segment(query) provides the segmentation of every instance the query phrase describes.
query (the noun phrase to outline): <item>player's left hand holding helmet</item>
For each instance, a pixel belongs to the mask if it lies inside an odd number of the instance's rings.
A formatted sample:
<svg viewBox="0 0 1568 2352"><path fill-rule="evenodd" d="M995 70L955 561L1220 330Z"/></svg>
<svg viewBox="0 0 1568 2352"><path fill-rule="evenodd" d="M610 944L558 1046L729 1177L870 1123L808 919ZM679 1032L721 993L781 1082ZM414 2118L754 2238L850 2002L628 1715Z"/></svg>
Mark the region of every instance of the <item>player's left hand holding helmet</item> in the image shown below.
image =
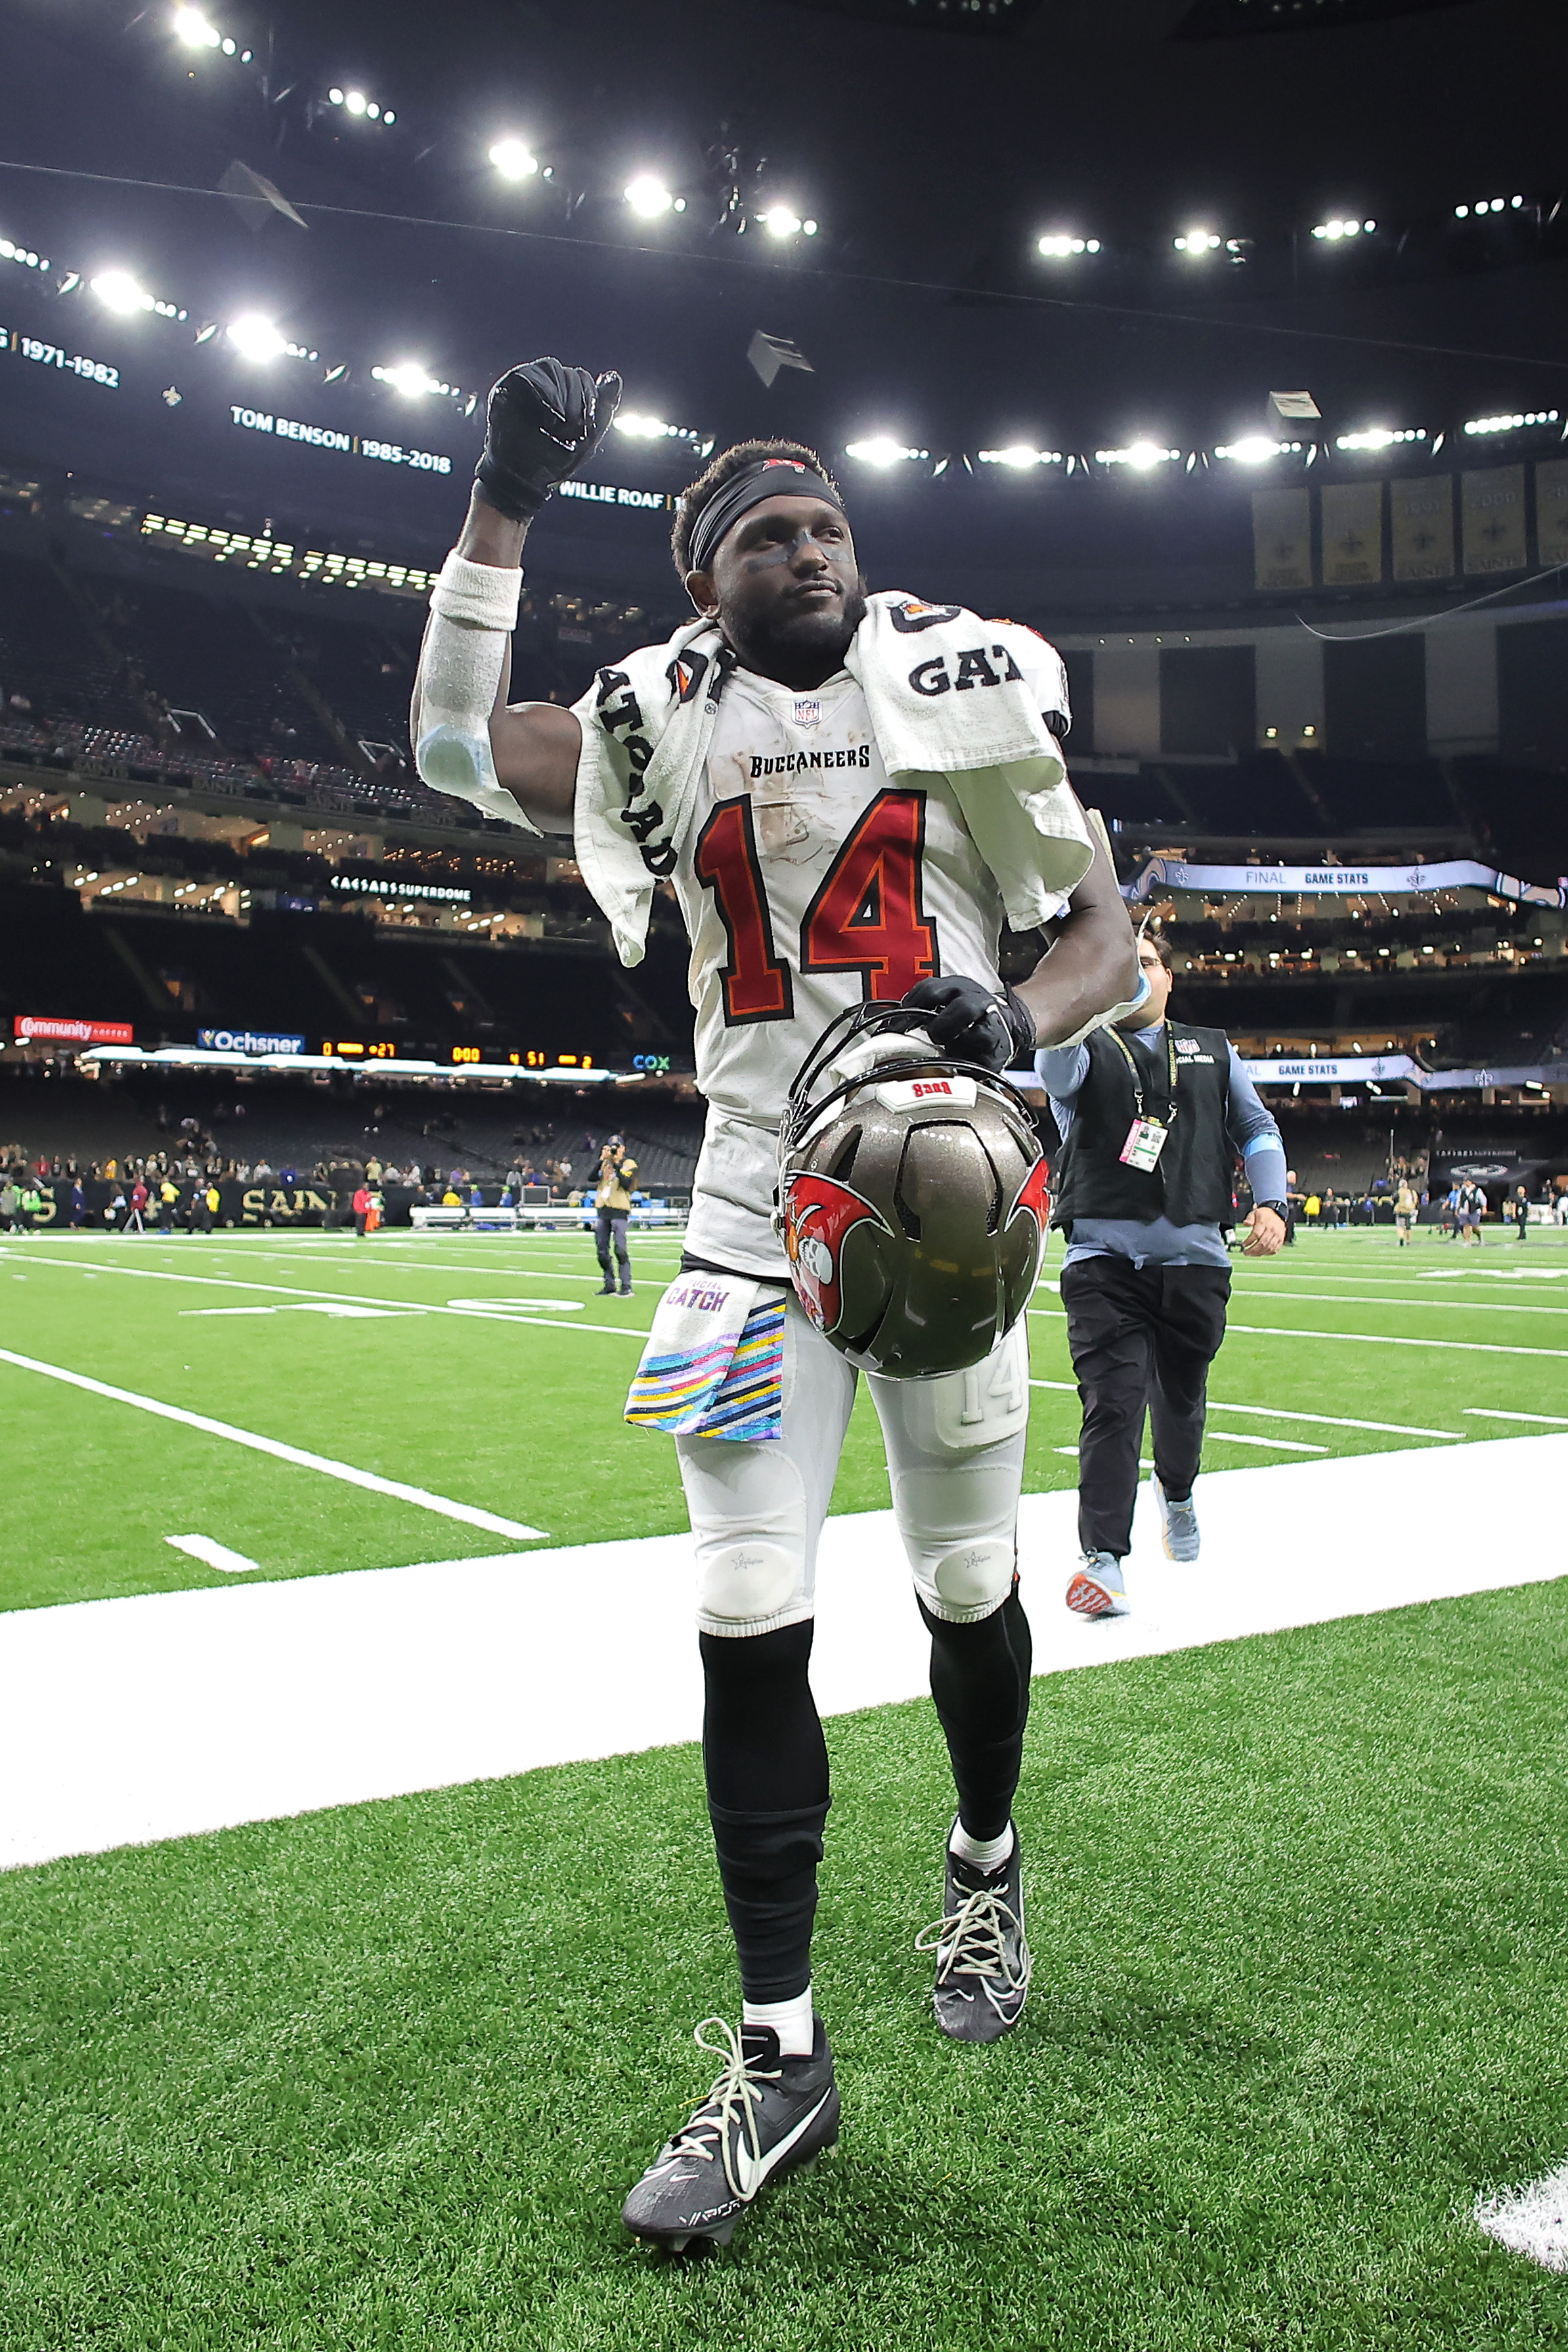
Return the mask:
<svg viewBox="0 0 1568 2352"><path fill-rule="evenodd" d="M613 422L622 394L622 378L613 373L594 377L586 370L547 357L513 367L494 384L487 401L486 443L475 477L489 503L513 520L525 521L537 515L555 487L593 457Z"/></svg>
<svg viewBox="0 0 1568 2352"><path fill-rule="evenodd" d="M1031 1061L1037 1041L1034 1020L1014 991L1006 987L999 993L974 979L954 975L922 980L902 999L903 1006L929 1014L922 1025L935 1046L961 1059L1000 1072L1019 1061Z"/></svg>
<svg viewBox="0 0 1568 2352"><path fill-rule="evenodd" d="M1046 1163L1023 1102L988 1064L942 1055L929 1043L930 1014L904 1004L860 1006L831 1024L797 1076L781 1130L779 1220L796 1292L806 1313L834 1346L858 1367L898 1378L936 1377L966 1369L984 1360L1022 1314L1040 1271L1047 1217Z"/></svg>

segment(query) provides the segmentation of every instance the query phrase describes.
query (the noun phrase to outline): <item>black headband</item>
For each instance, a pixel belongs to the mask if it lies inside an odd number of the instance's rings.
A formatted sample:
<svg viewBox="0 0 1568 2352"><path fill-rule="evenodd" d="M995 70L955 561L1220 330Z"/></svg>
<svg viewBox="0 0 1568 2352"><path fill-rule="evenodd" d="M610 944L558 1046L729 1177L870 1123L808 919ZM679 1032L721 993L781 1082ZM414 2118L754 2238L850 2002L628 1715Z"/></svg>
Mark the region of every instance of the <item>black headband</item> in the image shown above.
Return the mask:
<svg viewBox="0 0 1568 2352"><path fill-rule="evenodd" d="M721 541L744 513L767 499L780 496L819 497L841 514L844 510L837 489L821 475L797 459L769 458L727 481L700 510L693 528L689 555L690 569L706 572Z"/></svg>

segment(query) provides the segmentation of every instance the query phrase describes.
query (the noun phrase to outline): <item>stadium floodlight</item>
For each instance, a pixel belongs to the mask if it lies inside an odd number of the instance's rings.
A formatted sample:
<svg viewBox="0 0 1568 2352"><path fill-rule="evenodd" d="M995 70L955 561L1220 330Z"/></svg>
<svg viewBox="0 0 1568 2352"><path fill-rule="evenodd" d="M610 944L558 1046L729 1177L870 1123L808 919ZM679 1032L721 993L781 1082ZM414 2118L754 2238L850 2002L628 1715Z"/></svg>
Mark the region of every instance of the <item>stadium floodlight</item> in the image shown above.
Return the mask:
<svg viewBox="0 0 1568 2352"><path fill-rule="evenodd" d="M522 140L508 135L497 141L488 149L488 160L505 179L519 182L536 173L538 169L538 162Z"/></svg>
<svg viewBox="0 0 1568 2352"><path fill-rule="evenodd" d="M1218 445L1213 452L1217 458L1248 464L1260 464L1283 454L1300 454L1303 445L1296 441L1288 442L1263 436L1251 436L1231 445Z"/></svg>
<svg viewBox="0 0 1568 2352"><path fill-rule="evenodd" d="M183 6L174 11L173 28L178 38L191 47L219 47L221 37L196 7Z"/></svg>
<svg viewBox="0 0 1568 2352"><path fill-rule="evenodd" d="M615 429L635 438L653 439L670 436L674 429L663 421L650 415L635 413L617 414L614 420Z"/></svg>
<svg viewBox="0 0 1568 2352"><path fill-rule="evenodd" d="M1560 411L1550 411L1519 413L1469 420L1463 426L1464 434L1473 436L1496 434L1559 422Z"/></svg>
<svg viewBox="0 0 1568 2352"><path fill-rule="evenodd" d="M776 204L757 216L759 223L773 237L782 240L800 233L804 227L804 219L785 204Z"/></svg>
<svg viewBox="0 0 1568 2352"><path fill-rule="evenodd" d="M670 190L652 173L639 174L624 187L624 200L640 217L653 219L674 207L674 200Z"/></svg>
<svg viewBox="0 0 1568 2352"><path fill-rule="evenodd" d="M1379 450L1396 445L1428 439L1427 430L1419 428L1405 428L1395 430L1385 428L1370 428L1362 432L1338 436L1335 442L1336 448L1349 451Z"/></svg>
<svg viewBox="0 0 1568 2352"><path fill-rule="evenodd" d="M351 89L347 92L343 102L347 111L357 116L361 116L366 112L368 102L363 93L355 89Z"/></svg>
<svg viewBox="0 0 1568 2352"><path fill-rule="evenodd" d="M258 362L269 361L291 349L287 340L270 321L256 314L246 314L230 322L226 330L227 337L244 358Z"/></svg>
<svg viewBox="0 0 1568 2352"><path fill-rule="evenodd" d="M129 315L138 310L152 311L154 308L154 298L145 293L125 271L110 270L95 276L90 281L92 290L109 309L122 315Z"/></svg>
<svg viewBox="0 0 1568 2352"><path fill-rule="evenodd" d="M1311 233L1314 239L1334 242L1355 237L1359 235L1375 233L1376 222L1371 219L1335 218L1314 226Z"/></svg>
<svg viewBox="0 0 1568 2352"><path fill-rule="evenodd" d="M1054 232L1041 235L1037 241L1037 249L1043 257L1062 258L1098 253L1102 250L1101 240L1082 237L1067 232Z"/></svg>
<svg viewBox="0 0 1568 2352"><path fill-rule="evenodd" d="M902 462L919 461L928 458L929 451L902 445L884 434L846 445L846 455L879 468L884 468Z"/></svg>
<svg viewBox="0 0 1568 2352"><path fill-rule="evenodd" d="M345 102L345 93L342 89L335 86L329 90L329 101L335 106L342 106Z"/></svg>
<svg viewBox="0 0 1568 2352"><path fill-rule="evenodd" d="M1137 471L1146 471L1158 465L1178 459L1181 453L1176 449L1163 447L1145 439L1141 439L1124 447L1101 449L1094 452L1097 462L1107 465L1124 464Z"/></svg>
<svg viewBox="0 0 1568 2352"><path fill-rule="evenodd" d="M1059 465L1063 462L1062 452L1039 449L1028 445L1016 444L1001 449L982 449L977 454L979 462L1004 466L1018 470L1023 470L1037 466Z"/></svg>
<svg viewBox="0 0 1568 2352"><path fill-rule="evenodd" d="M1222 240L1218 235L1206 229L1190 229L1174 238L1174 249L1196 257L1221 249Z"/></svg>
<svg viewBox="0 0 1568 2352"><path fill-rule="evenodd" d="M407 361L390 367L373 366L371 372L372 379L384 383L406 398L416 398L434 394L448 394L453 388L431 376L423 364L413 361Z"/></svg>
<svg viewBox="0 0 1568 2352"><path fill-rule="evenodd" d="M37 270L47 270L50 265L47 257L39 256L35 250L19 247L7 238L0 237L0 257L14 261L19 265ZM60 288L61 292L71 290L68 281Z"/></svg>

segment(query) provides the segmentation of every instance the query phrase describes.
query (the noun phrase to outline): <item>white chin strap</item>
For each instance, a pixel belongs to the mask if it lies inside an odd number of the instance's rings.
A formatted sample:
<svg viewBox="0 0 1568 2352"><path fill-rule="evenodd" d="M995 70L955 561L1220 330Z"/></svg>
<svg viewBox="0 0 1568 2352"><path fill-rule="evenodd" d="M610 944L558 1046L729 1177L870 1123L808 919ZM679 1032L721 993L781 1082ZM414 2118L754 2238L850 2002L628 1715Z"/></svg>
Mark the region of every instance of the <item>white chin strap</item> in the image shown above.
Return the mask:
<svg viewBox="0 0 1568 2352"><path fill-rule="evenodd" d="M488 731L510 634L517 625L523 571L474 563L453 551L447 557L430 597L432 616L422 654L420 668L422 732L414 751L419 777L432 789L464 800L484 814L538 833L511 793L498 783Z"/></svg>

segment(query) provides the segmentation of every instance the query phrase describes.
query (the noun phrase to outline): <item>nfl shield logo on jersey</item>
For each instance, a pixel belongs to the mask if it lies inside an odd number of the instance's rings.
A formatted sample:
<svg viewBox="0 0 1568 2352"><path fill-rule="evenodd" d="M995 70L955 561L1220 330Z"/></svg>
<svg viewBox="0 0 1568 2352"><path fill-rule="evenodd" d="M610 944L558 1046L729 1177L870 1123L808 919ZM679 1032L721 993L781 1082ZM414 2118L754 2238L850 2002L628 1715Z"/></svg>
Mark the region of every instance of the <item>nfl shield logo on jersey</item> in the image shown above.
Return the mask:
<svg viewBox="0 0 1568 2352"><path fill-rule="evenodd" d="M820 697L795 698L793 708L793 719L797 727L814 728L820 725L821 718L821 704Z"/></svg>

